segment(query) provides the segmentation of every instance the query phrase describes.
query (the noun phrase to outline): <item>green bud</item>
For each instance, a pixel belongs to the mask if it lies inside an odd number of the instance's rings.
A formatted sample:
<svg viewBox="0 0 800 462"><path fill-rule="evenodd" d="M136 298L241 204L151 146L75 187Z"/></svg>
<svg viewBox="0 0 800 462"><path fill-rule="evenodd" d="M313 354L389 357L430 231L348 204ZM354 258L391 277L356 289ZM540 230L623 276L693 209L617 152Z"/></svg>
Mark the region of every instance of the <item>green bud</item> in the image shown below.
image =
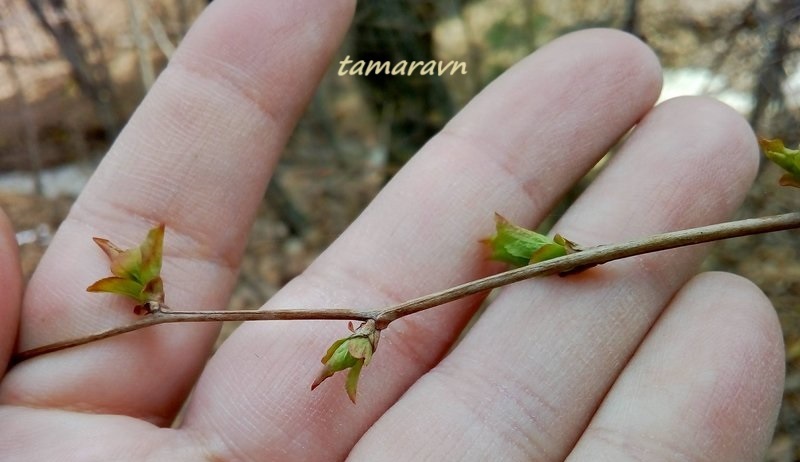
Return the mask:
<svg viewBox="0 0 800 462"><path fill-rule="evenodd" d="M98 280L86 289L90 292L102 292L113 293L126 296L146 306L151 302L163 303L164 299L163 283L160 277L160 272L162 263L163 241L166 226L162 224L150 230L144 241L140 246L126 250L122 250L108 240L95 237L94 241L110 259L110 270L114 276Z"/></svg>
<svg viewBox="0 0 800 462"><path fill-rule="evenodd" d="M328 349L322 360L324 367L311 386L312 391L325 380L341 370L350 369L346 380L345 387L350 400L355 404L358 381L362 367L369 364L378 344L380 331L376 329L374 320L368 320L360 325L357 329L353 328L352 322L347 325L352 333L350 336L335 341Z"/></svg>
<svg viewBox="0 0 800 462"><path fill-rule="evenodd" d="M496 232L493 236L483 241L490 249L490 259L505 262L518 267L555 258L579 251L581 247L559 235L552 238L536 232L514 225L499 214L495 214Z"/></svg>

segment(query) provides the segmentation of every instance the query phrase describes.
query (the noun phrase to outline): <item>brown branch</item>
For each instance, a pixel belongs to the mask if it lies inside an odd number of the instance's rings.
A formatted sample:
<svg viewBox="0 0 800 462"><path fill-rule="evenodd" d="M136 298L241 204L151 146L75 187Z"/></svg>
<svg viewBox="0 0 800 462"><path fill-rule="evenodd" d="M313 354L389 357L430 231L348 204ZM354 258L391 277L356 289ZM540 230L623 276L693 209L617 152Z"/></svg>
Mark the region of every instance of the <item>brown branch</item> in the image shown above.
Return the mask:
<svg viewBox="0 0 800 462"><path fill-rule="evenodd" d="M85 344L152 326L167 323L190 322L249 321L256 320L355 320L364 321L375 318L379 313L378 311L360 311L334 308L326 309L299 309L253 310L209 311L194 311L172 310L165 306L130 324L112 328L82 337L53 343L23 351L14 355L11 362L16 363L41 355Z"/></svg>
<svg viewBox="0 0 800 462"><path fill-rule="evenodd" d="M12 360L18 362L40 355L84 344L158 324L181 322L235 321L264 320L375 320L379 329L384 329L394 320L462 298L534 277L567 273L615 260L648 253L742 236L800 228L800 211L780 215L729 222L656 235L623 243L596 246L576 253L500 273L384 308L369 311L341 308L222 311L174 311L164 307L157 307L154 312L133 323L80 338L50 344L17 353Z"/></svg>
<svg viewBox="0 0 800 462"><path fill-rule="evenodd" d="M156 73L154 69L150 54L150 46L149 41L144 35L142 26L144 14L141 3L137 0L127 0L128 11L130 15L129 25L137 55L140 75L145 92L149 91L154 82Z"/></svg>

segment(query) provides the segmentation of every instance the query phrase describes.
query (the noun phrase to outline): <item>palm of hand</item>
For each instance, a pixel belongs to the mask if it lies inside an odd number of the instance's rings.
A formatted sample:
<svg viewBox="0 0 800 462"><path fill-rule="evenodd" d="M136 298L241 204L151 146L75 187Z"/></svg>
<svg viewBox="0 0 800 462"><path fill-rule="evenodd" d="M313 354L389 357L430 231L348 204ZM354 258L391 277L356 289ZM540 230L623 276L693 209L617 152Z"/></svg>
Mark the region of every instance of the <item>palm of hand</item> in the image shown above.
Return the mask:
<svg viewBox="0 0 800 462"><path fill-rule="evenodd" d="M7 371L0 385L0 460L337 460L448 460L673 459L755 460L767 444L780 400L783 365L780 331L768 301L747 281L725 274L692 275L700 256L695 248L621 261L565 280L553 278L522 283L504 290L453 351L442 359L481 300L473 297L396 322L381 338L381 351L362 380L358 407L337 390L307 390L321 352L341 331L341 322L252 323L239 328L206 365L206 358L217 331L213 325L164 325L30 360ZM633 125L640 125L593 184L558 222L557 230L583 244L605 242L722 220L735 210L755 172L757 147L747 125L731 110L710 100L685 98L651 108L658 94L660 70L649 49L622 33L598 30L577 33L557 40L514 67L486 89L425 146L342 237L303 274L268 302L267 306L379 306L472 279L494 270L467 245L490 233L492 212L499 211L521 222L533 223ZM0 320L0 358L9 358L17 331L20 350L131 321L131 312L109 306L122 301L86 294L82 289L105 273L104 257L92 249L92 235L112 235L133 241L154 222L165 221L171 231L163 271L173 306L215 309L226 304L253 215L280 150L344 33L353 7L350 1L298 2L216 1L197 23L72 210L24 294L13 257L13 233L4 221L0 243ZM182 421L167 429L195 383L196 387Z"/></svg>

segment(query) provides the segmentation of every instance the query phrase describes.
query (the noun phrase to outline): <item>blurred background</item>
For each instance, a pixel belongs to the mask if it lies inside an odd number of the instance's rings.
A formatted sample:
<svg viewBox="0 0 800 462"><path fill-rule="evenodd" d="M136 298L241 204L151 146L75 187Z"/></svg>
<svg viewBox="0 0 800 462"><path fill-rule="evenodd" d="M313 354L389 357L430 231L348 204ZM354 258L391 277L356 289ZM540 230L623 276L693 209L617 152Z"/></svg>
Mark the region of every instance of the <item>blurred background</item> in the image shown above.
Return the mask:
<svg viewBox="0 0 800 462"><path fill-rule="evenodd" d="M299 124L267 193L252 233L231 308L256 308L299 272L347 226L393 174L475 94L515 62L561 34L586 27L611 27L626 30L644 40L657 52L666 71L662 99L685 94L705 94L719 98L739 110L762 136L783 138L792 148L800 142L800 25L800 0L606 0L374 0L360 2L351 29L336 61L349 54L353 60L455 60L467 63L468 75L418 76L337 76L338 64L334 62ZM0 0L0 205L12 219L22 251L24 271L29 276L70 205L207 1L203 0ZM767 461L800 461L800 259L797 254L797 231L745 238L717 244L704 268L732 271L754 280L772 299L783 323L787 350L787 375L784 404ZM738 216L743 218L797 210L799 193L777 188L778 170L765 164ZM579 183L552 215L556 218L584 186Z"/></svg>

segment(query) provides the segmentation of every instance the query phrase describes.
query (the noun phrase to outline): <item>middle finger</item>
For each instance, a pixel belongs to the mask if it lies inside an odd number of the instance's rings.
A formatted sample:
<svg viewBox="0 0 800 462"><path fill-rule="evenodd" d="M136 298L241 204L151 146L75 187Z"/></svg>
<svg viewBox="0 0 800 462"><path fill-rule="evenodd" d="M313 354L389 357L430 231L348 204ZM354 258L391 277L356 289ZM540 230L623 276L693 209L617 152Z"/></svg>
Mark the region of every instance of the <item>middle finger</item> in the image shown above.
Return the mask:
<svg viewBox="0 0 800 462"><path fill-rule="evenodd" d="M458 347L434 369L419 380L409 392L372 427L352 453L356 460L408 460L412 453L415 460L489 460L501 450L508 460L563 460L609 388L671 296L694 271L703 252L694 247L616 261L567 278L548 278L520 283L505 290L478 321ZM755 173L757 162L755 140L745 121L726 106L708 99L682 98L658 106L643 121L609 166L563 217L555 228L569 239L585 245L615 242L654 233L711 223L727 218L740 203Z"/></svg>
<svg viewBox="0 0 800 462"><path fill-rule="evenodd" d="M555 41L512 68L479 95L406 165L355 223L309 269L272 299L267 306L381 306L486 275L492 268L483 261L478 240L490 231L492 212L499 210L528 221L538 221L557 198L651 107L659 89L658 66L651 52L630 36L618 32L594 30L575 33ZM224 343L204 373L187 416L187 428L209 436L223 435L222 448L231 447L258 460L327 460L343 458L371 424L445 353L481 300L473 297L395 322L383 335L379 354L361 381L358 406L353 407L342 390L342 377L334 377L313 393L308 390L315 365L331 341L345 332L341 323L255 323L244 325ZM568 153L564 153L564 142L574 138ZM632 69L621 79L618 68Z"/></svg>

